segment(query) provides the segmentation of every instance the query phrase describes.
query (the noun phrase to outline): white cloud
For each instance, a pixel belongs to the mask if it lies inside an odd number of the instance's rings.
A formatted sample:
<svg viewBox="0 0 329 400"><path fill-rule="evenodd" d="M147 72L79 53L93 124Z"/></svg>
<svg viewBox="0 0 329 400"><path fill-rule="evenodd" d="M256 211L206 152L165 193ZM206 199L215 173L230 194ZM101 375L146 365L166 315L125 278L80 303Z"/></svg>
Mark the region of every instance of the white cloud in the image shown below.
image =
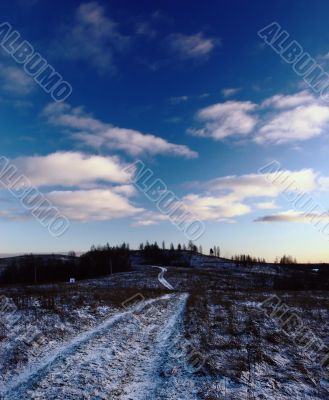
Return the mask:
<svg viewBox="0 0 329 400"><path fill-rule="evenodd" d="M184 196L179 203L181 206L178 215L182 215L188 212L185 221L192 221L196 220L218 222L226 222L230 223L235 222L233 218L247 214L251 212L251 208L247 205L236 201L232 201L225 196L216 195L210 196L199 194L189 194ZM151 212L146 212L137 217L136 218L135 226L149 226L170 221L170 216L159 213Z"/></svg>
<svg viewBox="0 0 329 400"><path fill-rule="evenodd" d="M261 105L263 107L271 107L280 109L293 108L298 106L311 104L315 102L315 97L306 91L302 91L292 95L283 95L281 94L275 95L263 101Z"/></svg>
<svg viewBox="0 0 329 400"><path fill-rule="evenodd" d="M228 176L217 178L207 182L197 182L192 185L204 190L204 194L189 194L183 197L182 201L188 210L202 220L234 222L232 218L248 214L257 209L270 209L277 208L274 200L268 201L263 200L267 198L273 199L277 198L286 188L283 182L284 178L289 176L290 182L295 182L297 187L291 187L290 191L296 191L311 192L317 188L317 175L311 168L298 171L284 171L279 180L278 175L274 173L264 174L253 174ZM272 182L276 177L276 182Z"/></svg>
<svg viewBox="0 0 329 400"><path fill-rule="evenodd" d="M285 95L279 94L266 99L259 105L246 101L242 102L234 101L229 101L212 105L199 111L196 115L198 122L201 127L191 128L187 132L199 136L210 137L216 140L220 140L232 136L242 135L259 144L273 144L275 145L305 141L325 134L329 125L329 107L325 105L307 91L302 91L292 95Z"/></svg>
<svg viewBox="0 0 329 400"><path fill-rule="evenodd" d="M224 97L229 97L233 96L241 90L241 88L223 88L221 92Z"/></svg>
<svg viewBox="0 0 329 400"><path fill-rule="evenodd" d="M247 135L251 133L257 122L257 118L253 113L256 109L256 104L249 102L228 101L224 103L220 103L201 109L197 114L197 120L204 123L203 128L191 129L188 132L196 136L211 137L216 140L220 140L230 136L243 135Z"/></svg>
<svg viewBox="0 0 329 400"><path fill-rule="evenodd" d="M199 155L184 145L173 144L164 139L151 134L145 134L136 130L116 127L102 122L84 113L81 108L72 108L68 105L51 105L45 108L45 114L48 118L50 123L67 128L72 130L71 134L74 139L87 146L99 149L102 148L109 150L120 150L134 156L139 156L147 154L152 155L164 154L169 155L180 156L188 158L194 158Z"/></svg>
<svg viewBox="0 0 329 400"><path fill-rule="evenodd" d="M255 204L255 207L261 209L274 209L279 207L275 204L274 200L269 202L260 202Z"/></svg>
<svg viewBox="0 0 329 400"><path fill-rule="evenodd" d="M329 107L318 105L309 105L305 106L299 106L291 110L282 112L267 121L260 129L255 139L256 143L265 144L271 143L278 144L306 140L322 135L329 122Z"/></svg>
<svg viewBox="0 0 329 400"><path fill-rule="evenodd" d="M235 222L235 218L249 214L258 209L271 209L278 208L273 199L277 198L286 188L282 181L289 175L290 182L295 182L297 187L292 187L288 190L295 191L311 192L317 188L317 175L311 168L298 171L284 171L279 180L278 175L274 173L264 174L252 174L236 176L228 176L222 177L205 182L196 182L191 186L203 191L200 193L190 193L185 195L181 199L184 209L192 214L196 218L205 221L230 222ZM140 216L135 224L144 226L156 224L164 221L168 221L170 217L155 213L149 212ZM276 177L276 183L272 182ZM269 202L267 198L272 199Z"/></svg>
<svg viewBox="0 0 329 400"><path fill-rule="evenodd" d="M100 72L104 72L109 70L113 70L113 53L126 49L129 43L129 38L121 34L119 30L118 24L106 15L106 11L104 7L95 1L80 4L76 10L73 20L65 29L64 37L56 44L61 55L67 58L78 60L83 60L91 63Z"/></svg>
<svg viewBox="0 0 329 400"><path fill-rule="evenodd" d="M266 100L262 104L263 109L269 108L269 114L263 117L262 123L257 132L254 139L256 143L263 144L279 144L292 142L305 141L324 134L329 123L329 108L322 103L310 93L306 91L302 91L291 95L276 95Z"/></svg>
<svg viewBox="0 0 329 400"><path fill-rule="evenodd" d="M54 191L46 194L46 197L69 219L84 222L92 220L110 220L116 218L130 217L143 211L143 209L135 207L129 202L127 198L110 189L97 189L95 190L59 191Z"/></svg>
<svg viewBox="0 0 329 400"><path fill-rule="evenodd" d="M193 158L197 157L197 153L189 149L187 146L170 143L164 139L150 134L144 134L136 130L113 127L94 135L83 133L78 133L74 135L75 138L88 145L96 147L103 147L110 150L115 149L124 151L134 156L138 156L146 154L154 155L161 154L180 156L188 158Z"/></svg>
<svg viewBox="0 0 329 400"><path fill-rule="evenodd" d="M133 217L133 226L148 226L164 222L169 222L170 218L166 215L145 210L131 203L129 198L137 194L135 188L128 183L128 176L123 172L123 166L116 157L89 156L79 153L68 153L55 153L48 156L38 157L27 157L14 160L19 169L27 175L33 184L39 187L48 187L52 186L78 188L74 190L54 190L45 194L48 199L66 216L70 219L79 221L104 220L110 220L114 218ZM289 186L288 191L310 193L320 188L328 188L329 177L321 177L310 168L297 171L284 171L279 175L275 173L237 175L220 177L206 182L197 182L192 185L201 189L201 193L189 193L181 198L184 210L188 211L196 218L204 221L235 222L235 218L249 214L256 210L278 208L274 201L287 187L287 183L295 182L294 186ZM258 218L256 221L277 221L304 222L305 218L298 213L284 212ZM14 212L3 210L0 218L13 219ZM27 218L19 214L18 219Z"/></svg>
<svg viewBox="0 0 329 400"><path fill-rule="evenodd" d="M0 80L2 88L7 92L18 95L27 95L31 93L34 89L36 84L30 76L28 76L22 68L14 66L9 66L5 64L0 62Z"/></svg>
<svg viewBox="0 0 329 400"><path fill-rule="evenodd" d="M206 196L195 194L190 194L182 198L184 206L198 218L201 220L219 221L220 220L234 217L243 215L249 213L251 210L249 206L240 202L235 201L231 201L227 196Z"/></svg>
<svg viewBox="0 0 329 400"><path fill-rule="evenodd" d="M13 164L30 179L32 185L39 187L46 186L79 186L83 185L94 184L98 182L125 183L129 182L129 175L124 170L124 164L116 157L104 157L93 155L88 155L77 152L58 152L43 156L21 157L13 160Z"/></svg>
<svg viewBox="0 0 329 400"><path fill-rule="evenodd" d="M137 194L136 189L129 183L131 177L125 170L125 165L116 157L104 157L74 152L58 152L45 156L19 157L10 163L18 168L16 175L23 174L30 180L29 186L40 189L47 188L48 192L43 192L44 197L64 215L69 219L83 222L95 220L109 220L116 218L130 217L145 211L131 203L130 198ZM0 211L0 218L10 220L20 220L32 218L29 213L18 210L9 209Z"/></svg>
<svg viewBox="0 0 329 400"><path fill-rule="evenodd" d="M167 39L170 49L182 59L189 59L204 60L208 58L215 48L215 46L221 42L217 39L213 38L206 38L202 32L192 35L187 35L178 33L176 34L171 34Z"/></svg>
<svg viewBox="0 0 329 400"><path fill-rule="evenodd" d="M168 215L163 214L150 211L147 211L135 218L135 223L134 221L133 226L150 226L155 225L161 222L166 222L170 221L170 219Z"/></svg>
<svg viewBox="0 0 329 400"><path fill-rule="evenodd" d="M202 93L204 94L196 95L191 95L187 96L187 95L172 97L169 99L170 103L174 105L182 103L185 103L191 100L202 100L209 97L211 95L208 93Z"/></svg>
<svg viewBox="0 0 329 400"><path fill-rule="evenodd" d="M317 174L311 169L304 169L297 171L284 170L281 175L275 173L261 174L250 174L237 176L237 175L222 177L209 181L203 184L206 188L212 192L218 192L227 193L227 197L232 200L237 200L241 201L248 198L265 197L277 197L282 191L286 189L285 181L290 182L288 183L294 182L299 191L307 192L311 192L317 188ZM291 190L295 190L295 186L291 186Z"/></svg>

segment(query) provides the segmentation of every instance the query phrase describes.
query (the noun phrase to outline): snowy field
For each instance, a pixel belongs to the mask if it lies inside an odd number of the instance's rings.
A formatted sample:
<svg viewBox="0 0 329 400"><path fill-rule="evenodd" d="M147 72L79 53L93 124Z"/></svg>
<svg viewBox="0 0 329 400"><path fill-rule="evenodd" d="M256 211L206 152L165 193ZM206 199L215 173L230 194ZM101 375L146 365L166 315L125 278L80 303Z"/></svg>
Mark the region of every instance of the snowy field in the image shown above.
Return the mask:
<svg viewBox="0 0 329 400"><path fill-rule="evenodd" d="M202 268L199 261L191 268L170 267L166 270L143 266L136 271L76 283L22 287L3 287L0 292L2 302L9 300L7 308L2 307L0 335L1 376L0 391L2 399L45 399L191 400L242 399L329 399L329 382L326 368L320 365L320 357L311 357L294 339L292 330L288 335L277 318L269 316L268 308L262 306L272 296L277 296L291 314L297 315L323 345L328 345L328 319L329 299L328 292L312 291L274 291L269 289L273 278L273 270L259 268L249 269L221 264Z"/></svg>

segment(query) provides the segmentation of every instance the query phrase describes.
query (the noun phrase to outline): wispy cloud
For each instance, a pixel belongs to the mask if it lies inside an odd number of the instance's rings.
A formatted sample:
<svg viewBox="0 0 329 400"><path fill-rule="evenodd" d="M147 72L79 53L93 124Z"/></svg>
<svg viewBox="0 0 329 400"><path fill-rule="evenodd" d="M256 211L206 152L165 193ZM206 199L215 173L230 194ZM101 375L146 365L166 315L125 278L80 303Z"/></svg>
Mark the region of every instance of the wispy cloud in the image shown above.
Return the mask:
<svg viewBox="0 0 329 400"><path fill-rule="evenodd" d="M169 98L169 102L173 105L175 105L188 102L189 101L202 100L207 98L211 95L208 93L201 93L203 94L195 95L188 95L176 96Z"/></svg>
<svg viewBox="0 0 329 400"><path fill-rule="evenodd" d="M291 95L278 94L264 100L261 104L261 107L264 108L284 109L289 109L294 108L300 106L304 106L313 104L316 100L312 94L306 91L302 91Z"/></svg>
<svg viewBox="0 0 329 400"><path fill-rule="evenodd" d="M204 108L198 112L196 118L200 122L204 125L200 128L193 128L189 129L189 133L196 136L207 137L211 137L216 140L220 140L230 136L243 135L247 135L251 133L256 125L257 121L257 116L254 115L257 105L251 102L228 101L224 103L220 103Z"/></svg>
<svg viewBox="0 0 329 400"><path fill-rule="evenodd" d="M164 214L159 213L150 211L147 211L142 213L134 218L133 226L150 226L158 224L161 222L169 222L170 220L169 216Z"/></svg>
<svg viewBox="0 0 329 400"><path fill-rule="evenodd" d="M226 196L232 200L237 200L241 201L248 198L253 198L268 197L272 198L276 197L285 189L285 185L275 185L271 182L275 182L277 177L275 173L269 173L267 174L257 174L235 175L217 178L201 184L203 188L207 189L212 192L226 193ZM303 170L294 171L286 170L282 171L281 180L283 181L285 177L289 177L290 181L294 181L298 187L300 191L307 192L311 192L319 187L318 178L316 172L311 169L301 169Z"/></svg>
<svg viewBox="0 0 329 400"><path fill-rule="evenodd" d="M190 59L201 60L206 60L211 54L214 50L216 46L220 44L220 40L216 38L207 38L202 32L196 33L198 34L189 35L178 33L172 34L168 36L167 41L170 50L181 58L186 60Z"/></svg>
<svg viewBox="0 0 329 400"><path fill-rule="evenodd" d="M184 196L182 200L187 209L195 215L201 220L208 221L220 221L223 219L228 219L239 216L243 215L248 214L251 210L250 206L241 202L231 199L227 196L223 195L216 195L208 196L197 194L191 194Z"/></svg>
<svg viewBox="0 0 329 400"><path fill-rule="evenodd" d="M135 31L137 35L145 37L148 39L155 39L158 35L158 33L156 29L152 27L152 26L149 21L142 20L144 21L138 21L135 26Z"/></svg>
<svg viewBox="0 0 329 400"><path fill-rule="evenodd" d="M15 222L19 222L26 221L32 218L31 214L27 212L20 210L16 208L11 208L4 210L0 210L0 220Z"/></svg>
<svg viewBox="0 0 329 400"><path fill-rule="evenodd" d="M329 126L329 107L320 102L316 97L306 91L303 91L298 93L290 95L285 95L279 94L264 100L261 104L257 104L247 101L242 102L236 101L228 101L212 105L200 110L196 115L199 127L190 128L188 132L198 136L209 137L217 140L221 140L228 137L238 137L242 135L246 138L259 144L272 144L277 145L287 143L293 143L308 140L323 135Z"/></svg>
<svg viewBox="0 0 329 400"><path fill-rule="evenodd" d="M220 222L225 222L230 223L235 222L234 218L250 213L252 209L249 205L237 201L233 201L224 195L212 195L192 194L188 194L181 199L185 212L191 213L190 215L203 221ZM171 219L166 215L154 212L145 212L135 218L136 222L133 225L140 226L149 226L169 221Z"/></svg>
<svg viewBox="0 0 329 400"><path fill-rule="evenodd" d="M322 213L324 214L316 213L307 213L307 214L293 210L289 210L287 211L278 213L264 216L255 219L255 222L279 222L302 223L307 223L319 221L319 220L324 221L324 220L329 221L329 213Z"/></svg>
<svg viewBox="0 0 329 400"><path fill-rule="evenodd" d="M130 43L130 38L122 34L119 29L119 25L108 16L104 7L95 1L80 4L77 8L71 24L63 28L64 36L58 40L56 46L60 55L68 59L81 60L91 63L100 73L111 71L115 69L113 58L114 53L124 51Z"/></svg>
<svg viewBox="0 0 329 400"><path fill-rule="evenodd" d="M202 194L191 193L183 197L184 205L199 218L203 220L233 222L233 218L249 214L256 210L265 209L277 208L273 199L277 198L285 188L284 186L274 185L271 183L271 179L277 177L273 174L253 174L226 176L217 178L206 182L196 182L191 185L203 190ZM318 188L317 174L312 169L304 169L297 171L284 171L298 186L299 190L306 192L311 192Z"/></svg>
<svg viewBox="0 0 329 400"><path fill-rule="evenodd" d="M68 105L63 105L51 104L45 108L44 114L48 117L49 122L57 126L61 126L71 130L71 134L73 138L86 146L99 149L103 148L111 151L116 150L120 150L134 156L153 155L160 155L158 154L178 156L189 158L194 158L199 155L184 145L174 144L152 134L145 134L139 131L132 129L116 127L112 125L104 123L83 112L82 108L72 108Z"/></svg>
<svg viewBox="0 0 329 400"><path fill-rule="evenodd" d="M24 70L20 67L15 66L11 66L0 61L0 80L2 89L10 93L15 95L24 96L29 94L33 91L35 87L35 83L31 77L26 74Z"/></svg>
<svg viewBox="0 0 329 400"><path fill-rule="evenodd" d="M187 102L190 98L191 97L185 95L183 96L171 97L170 100L171 104L177 104Z"/></svg>
<svg viewBox="0 0 329 400"><path fill-rule="evenodd" d="M229 97L233 96L241 90L241 88L223 88L221 92L224 97Z"/></svg>
<svg viewBox="0 0 329 400"><path fill-rule="evenodd" d="M280 144L292 142L308 140L323 134L329 124L329 107L314 103L310 105L300 105L289 110L281 112L267 120L259 130L255 138L255 143L266 144Z"/></svg>
<svg viewBox="0 0 329 400"><path fill-rule="evenodd" d="M181 199L185 209L199 219L203 221L234 223L238 217L245 216L262 209L274 209L279 207L275 204L275 199L286 189L284 185L274 185L271 181L278 177L274 174L253 174L226 176L214 179L204 182L195 182L188 186L192 189L195 188L195 192L188 193ZM311 193L319 187L318 175L311 169L305 169L297 171L291 171L287 170L282 172L293 180L300 191ZM149 212L137 218L137 225L152 225L164 222L168 219L163 217L158 213ZM289 189L293 192L294 188Z"/></svg>

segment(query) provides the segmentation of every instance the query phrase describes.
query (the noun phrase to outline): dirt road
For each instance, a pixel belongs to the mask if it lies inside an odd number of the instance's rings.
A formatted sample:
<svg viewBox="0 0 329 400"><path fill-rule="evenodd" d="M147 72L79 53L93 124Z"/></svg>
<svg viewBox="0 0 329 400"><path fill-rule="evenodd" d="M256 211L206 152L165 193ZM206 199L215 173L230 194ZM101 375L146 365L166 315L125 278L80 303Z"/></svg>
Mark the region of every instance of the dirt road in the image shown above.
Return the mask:
<svg viewBox="0 0 329 400"><path fill-rule="evenodd" d="M61 348L36 363L27 370L19 374L4 390L4 400L36 399L40 400L61 399L116 399L120 400L195 399L196 388L191 375L186 369L186 359L177 356L181 337L183 315L187 298L186 294L170 294L156 299L144 301L126 311L113 316L92 329L79 335Z"/></svg>

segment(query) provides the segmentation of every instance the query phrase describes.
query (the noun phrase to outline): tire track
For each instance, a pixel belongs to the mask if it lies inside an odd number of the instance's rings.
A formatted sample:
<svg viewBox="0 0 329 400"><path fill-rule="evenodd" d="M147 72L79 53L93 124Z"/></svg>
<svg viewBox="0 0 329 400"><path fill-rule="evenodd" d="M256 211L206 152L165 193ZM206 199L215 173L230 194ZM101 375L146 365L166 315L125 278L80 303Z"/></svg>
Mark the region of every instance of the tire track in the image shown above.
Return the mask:
<svg viewBox="0 0 329 400"><path fill-rule="evenodd" d="M163 267L155 266L152 267L155 268L156 268L161 270L159 274L158 275L158 279L161 284L165 287L170 290L174 290L174 288L164 277L164 273L167 272L167 268Z"/></svg>
<svg viewBox="0 0 329 400"><path fill-rule="evenodd" d="M159 369L172 335L176 330L182 318L187 298L186 294L181 295L173 294L146 301L125 312L112 316L94 328L83 333L56 351L32 366L20 375L6 387L3 396L4 400L33 399L43 400L58 399L101 399L140 400L151 399L162 378L159 373Z"/></svg>

